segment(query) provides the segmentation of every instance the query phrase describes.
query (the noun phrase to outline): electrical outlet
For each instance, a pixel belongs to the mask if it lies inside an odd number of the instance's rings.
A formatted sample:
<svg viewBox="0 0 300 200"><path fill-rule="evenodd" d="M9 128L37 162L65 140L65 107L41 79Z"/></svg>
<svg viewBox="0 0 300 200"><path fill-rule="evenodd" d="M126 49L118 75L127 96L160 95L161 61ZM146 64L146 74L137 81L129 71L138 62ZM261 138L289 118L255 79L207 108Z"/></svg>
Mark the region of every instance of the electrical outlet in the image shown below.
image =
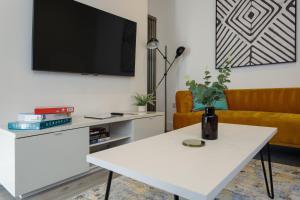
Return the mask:
<svg viewBox="0 0 300 200"><path fill-rule="evenodd" d="M174 108L176 108L176 103L173 103L172 106Z"/></svg>

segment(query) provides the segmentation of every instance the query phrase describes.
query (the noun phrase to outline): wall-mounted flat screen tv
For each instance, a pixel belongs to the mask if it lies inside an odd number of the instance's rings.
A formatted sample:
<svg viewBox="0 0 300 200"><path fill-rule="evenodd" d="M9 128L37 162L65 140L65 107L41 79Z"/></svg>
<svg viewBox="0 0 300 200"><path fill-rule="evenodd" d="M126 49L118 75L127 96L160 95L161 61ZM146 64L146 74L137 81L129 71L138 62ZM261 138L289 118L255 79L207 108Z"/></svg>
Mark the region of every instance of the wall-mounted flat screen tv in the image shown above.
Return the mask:
<svg viewBox="0 0 300 200"><path fill-rule="evenodd" d="M63 72L68 72L86 74L98 74L128 76L134 76L135 72L136 36L137 28L137 24L134 22L83 4L72 0L34 0L33 38L33 70Z"/></svg>

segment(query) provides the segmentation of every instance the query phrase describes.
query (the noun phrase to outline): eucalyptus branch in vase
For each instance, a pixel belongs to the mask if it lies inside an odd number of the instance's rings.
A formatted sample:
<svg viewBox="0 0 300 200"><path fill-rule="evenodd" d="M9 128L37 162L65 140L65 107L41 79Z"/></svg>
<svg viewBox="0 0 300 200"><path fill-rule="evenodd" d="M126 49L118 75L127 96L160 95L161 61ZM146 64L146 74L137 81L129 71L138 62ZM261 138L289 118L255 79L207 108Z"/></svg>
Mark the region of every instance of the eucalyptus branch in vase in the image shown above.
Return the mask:
<svg viewBox="0 0 300 200"><path fill-rule="evenodd" d="M198 83L194 80L187 80L186 84L191 92L192 90L194 98L197 102L201 103L207 107L212 107L216 101L221 100L219 99L225 98L224 91L224 90L228 89L227 85L226 84L231 82L229 78L230 78L231 72L231 68L226 66L219 69L219 74L217 78L217 81L213 82L211 80L212 76L210 71L206 70L204 73L203 83Z"/></svg>

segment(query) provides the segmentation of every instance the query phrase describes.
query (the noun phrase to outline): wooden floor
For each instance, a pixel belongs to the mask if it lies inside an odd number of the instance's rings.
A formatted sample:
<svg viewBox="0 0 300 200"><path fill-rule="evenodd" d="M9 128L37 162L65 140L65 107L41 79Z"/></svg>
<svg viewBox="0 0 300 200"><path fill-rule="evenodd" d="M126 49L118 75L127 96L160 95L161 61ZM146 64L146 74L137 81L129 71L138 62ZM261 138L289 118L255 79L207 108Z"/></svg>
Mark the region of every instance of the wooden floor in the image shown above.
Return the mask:
<svg viewBox="0 0 300 200"><path fill-rule="evenodd" d="M35 196L30 197L28 198L23 199L25 200L65 200L76 195L81 193L94 186L100 185L101 184L106 183L108 175L108 171L101 170L85 177L79 179L62 185L47 191L41 193ZM0 187L0 200L15 200L1 185Z"/></svg>

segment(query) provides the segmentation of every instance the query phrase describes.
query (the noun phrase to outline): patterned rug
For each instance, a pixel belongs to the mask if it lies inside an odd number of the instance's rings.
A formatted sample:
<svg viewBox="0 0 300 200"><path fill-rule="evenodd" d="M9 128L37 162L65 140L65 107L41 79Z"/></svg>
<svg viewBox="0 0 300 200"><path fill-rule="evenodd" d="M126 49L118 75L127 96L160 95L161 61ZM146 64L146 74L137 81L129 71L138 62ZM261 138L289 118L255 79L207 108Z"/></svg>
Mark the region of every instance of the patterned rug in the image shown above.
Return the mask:
<svg viewBox="0 0 300 200"><path fill-rule="evenodd" d="M223 200L264 200L268 199L267 195L260 161L252 160L246 167L219 195L216 199ZM125 177L120 177L113 180L110 195L110 200L173 200L173 195L146 185ZM275 193L275 200L300 200L300 168L274 163L273 165L273 173ZM68 200L100 200L104 199L106 184L101 184L103 185L96 186Z"/></svg>

